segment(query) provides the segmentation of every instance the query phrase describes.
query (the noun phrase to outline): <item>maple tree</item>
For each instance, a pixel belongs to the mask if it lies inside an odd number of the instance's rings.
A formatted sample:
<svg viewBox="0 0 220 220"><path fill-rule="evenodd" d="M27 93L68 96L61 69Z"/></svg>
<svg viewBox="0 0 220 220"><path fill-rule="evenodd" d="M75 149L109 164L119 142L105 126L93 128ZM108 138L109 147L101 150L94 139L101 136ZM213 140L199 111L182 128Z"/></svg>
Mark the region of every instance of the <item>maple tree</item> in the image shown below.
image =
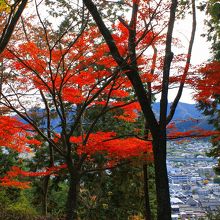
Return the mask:
<svg viewBox="0 0 220 220"><path fill-rule="evenodd" d="M10 152L8 151L13 151L19 153L24 153L28 154L31 153L31 146L38 146L42 143L35 139L32 133L27 131L30 127L24 124L17 119L13 117L7 116L2 116L1 114L0 119L0 140L1 152L3 151ZM19 188L23 188L27 185L26 184L18 181L10 181L10 179L4 178L5 177L1 178L1 185L5 185L10 184L10 186L15 186Z"/></svg>
<svg viewBox="0 0 220 220"><path fill-rule="evenodd" d="M86 24L77 22L73 24L75 28L79 27L79 32L69 32L69 27L63 31L60 35L56 36L40 17L38 4L36 8L41 27L35 28L29 38L25 38L27 42L22 41L8 47L2 55L6 71L10 71L10 78L4 78L2 87L0 103L14 113L29 126L27 129L39 135L42 142L47 142L46 147L51 151L50 158L51 162L49 167L35 172L25 171L17 167L12 167L5 177L1 178L1 184L5 186L13 185L22 188L28 187L28 182L20 182L19 177L49 176L61 169L66 167L69 177L69 191L67 205L67 219L76 219L76 211L78 190L81 176L85 171L84 165L85 161L93 162L92 155L98 152L106 155L107 162L103 169L108 169L115 166L122 159L140 156L144 157L145 152L151 152L151 143L133 137L121 138L113 131L105 132L100 131L94 133L93 130L101 116L110 111L115 111L115 117L121 120L134 121L138 116L139 106L135 100L125 100L130 94L131 86L121 70L117 69L114 60L105 55L109 53L108 47L104 44L98 44L100 37L98 31L93 28L86 28ZM43 109L43 114L37 112L45 126L39 125L35 119L36 111L32 110L35 105ZM92 121L86 121L87 113L97 106L101 107ZM27 140L33 151L37 152L36 141ZM59 156L59 160L54 159L54 153ZM12 121L14 126L16 127L16 123ZM26 33L30 30L26 28Z"/></svg>
<svg viewBox="0 0 220 220"><path fill-rule="evenodd" d="M196 23L195 16L195 2L192 1L193 26L192 31L185 67L183 73L180 77L180 81L179 90L168 115L167 111L167 101L169 85L171 66L174 57L175 57L172 51L172 43L173 29L176 18L175 12L176 12L178 1L174 0L168 3L163 10L164 14L160 14L160 7L164 6L161 1L155 2L154 8L150 8L152 1L125 1L124 3L130 7L131 11L131 18L128 24L121 16L119 20L127 31L127 42L126 53L121 53L120 48L117 43L106 24L104 19L100 16L100 9L95 1L89 0L83 0L84 3L92 16L105 40L113 57L119 68L126 70L126 74L134 89L149 129L152 136L154 157L155 169L155 176L157 195L157 203L158 207L157 212L158 219L171 219L171 213L168 180L166 166L166 142L167 138L166 133L166 127L173 117L176 107L181 96L182 92L189 68L192 48L195 32ZM163 22L162 27L167 27L167 32L165 44L165 53L161 68L162 69L161 84L160 89L161 89L160 112L159 120L158 122L152 110L150 96L151 98L151 85L145 88L140 74L141 70L138 64L138 60L142 53L137 48L140 43L144 49L148 48L151 44L152 40L141 43L142 40L147 34L152 33L157 36L158 31L156 30L154 21ZM165 12L171 12L167 20L163 20ZM141 37L137 35L140 33ZM149 220L150 216L147 217ZM138 31L143 30L143 32Z"/></svg>
<svg viewBox="0 0 220 220"><path fill-rule="evenodd" d="M19 152L25 151L29 151L28 141L31 145L30 141L26 137L29 133L24 131L24 125L20 122L14 118L2 115L8 111L2 105L0 110L1 132L1 139L0 137L1 148L0 150L2 154L2 147L6 146ZM1 0L0 3L0 54L4 51L14 31L15 27L25 8L28 0L10 1ZM0 56L0 100L1 98L2 89L3 83L3 70L4 72L3 61L1 55ZM12 123L12 126L9 126L9 123Z"/></svg>

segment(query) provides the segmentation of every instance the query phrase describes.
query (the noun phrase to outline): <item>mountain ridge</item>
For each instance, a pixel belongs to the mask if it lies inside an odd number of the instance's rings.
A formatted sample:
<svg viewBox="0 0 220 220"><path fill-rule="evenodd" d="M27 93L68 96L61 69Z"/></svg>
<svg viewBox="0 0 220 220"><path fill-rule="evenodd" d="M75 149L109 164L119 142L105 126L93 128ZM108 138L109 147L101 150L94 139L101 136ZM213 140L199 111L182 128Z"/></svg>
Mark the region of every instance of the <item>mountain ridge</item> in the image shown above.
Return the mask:
<svg viewBox="0 0 220 220"><path fill-rule="evenodd" d="M196 104L192 104L180 102L181 103L178 103L174 116L172 121L174 121L179 129L180 130L184 131L192 129L192 127L198 127L207 130L213 130L213 126L208 123L209 117L202 114L203 113L196 108ZM153 109L155 113L157 118L158 118L159 114L159 108L160 104L161 103L157 102L153 104ZM172 103L168 103L168 113L171 105L171 104Z"/></svg>

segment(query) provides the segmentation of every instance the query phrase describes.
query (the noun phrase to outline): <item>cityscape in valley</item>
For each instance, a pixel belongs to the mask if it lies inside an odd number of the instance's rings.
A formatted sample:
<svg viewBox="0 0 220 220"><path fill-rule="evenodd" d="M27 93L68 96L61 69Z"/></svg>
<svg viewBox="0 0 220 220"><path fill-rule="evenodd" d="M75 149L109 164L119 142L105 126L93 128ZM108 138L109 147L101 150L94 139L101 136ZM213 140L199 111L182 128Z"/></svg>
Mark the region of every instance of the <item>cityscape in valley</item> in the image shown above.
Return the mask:
<svg viewBox="0 0 220 220"><path fill-rule="evenodd" d="M210 212L214 212L218 210L220 206L220 186L218 182L218 177L213 170L213 168L216 164L217 160L210 158L206 156L206 152L210 149L211 145L208 141L203 141L196 140L182 143L174 142L168 142L168 156L167 161L170 190L171 199L172 217L173 220L182 219L180 220L193 219L208 219L207 214Z"/></svg>

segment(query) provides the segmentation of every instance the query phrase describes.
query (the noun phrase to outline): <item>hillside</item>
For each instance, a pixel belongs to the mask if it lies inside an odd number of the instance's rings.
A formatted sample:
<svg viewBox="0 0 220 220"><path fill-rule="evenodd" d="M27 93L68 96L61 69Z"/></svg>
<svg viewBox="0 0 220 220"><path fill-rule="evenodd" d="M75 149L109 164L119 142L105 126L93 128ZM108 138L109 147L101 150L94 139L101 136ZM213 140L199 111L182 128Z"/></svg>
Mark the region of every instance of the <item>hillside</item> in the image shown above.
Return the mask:
<svg viewBox="0 0 220 220"><path fill-rule="evenodd" d="M185 131L190 129L195 126L201 128L208 130L212 130L213 128L212 126L208 124L208 117L203 115L202 112L201 112L197 109L195 104L181 103L179 103L176 110L173 120L174 121L175 121L177 126L181 131ZM155 103L153 107L154 110L157 116L158 116L159 110L159 103ZM169 102L168 109L169 111L170 105L170 104ZM196 120L191 120L194 119Z"/></svg>

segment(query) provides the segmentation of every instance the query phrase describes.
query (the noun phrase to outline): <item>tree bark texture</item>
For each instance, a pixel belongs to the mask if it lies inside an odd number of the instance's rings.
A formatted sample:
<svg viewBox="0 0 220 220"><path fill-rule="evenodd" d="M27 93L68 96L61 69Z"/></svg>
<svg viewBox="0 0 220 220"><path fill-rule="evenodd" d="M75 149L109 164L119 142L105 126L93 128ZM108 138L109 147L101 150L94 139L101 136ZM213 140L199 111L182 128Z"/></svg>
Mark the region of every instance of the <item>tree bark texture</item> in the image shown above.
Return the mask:
<svg viewBox="0 0 220 220"><path fill-rule="evenodd" d="M156 186L157 202L157 219L160 220L170 220L171 218L171 206L170 201L169 186L167 170L166 163L166 141L165 134L162 136L163 135L157 137L159 138L153 140L153 146L155 169L155 182Z"/></svg>
<svg viewBox="0 0 220 220"><path fill-rule="evenodd" d="M79 189L79 180L78 173L76 172L72 172L70 173L69 184L69 188L67 201L66 206L66 211L67 215L66 216L66 220L76 220L77 218L77 211L76 213L77 205L77 200Z"/></svg>

